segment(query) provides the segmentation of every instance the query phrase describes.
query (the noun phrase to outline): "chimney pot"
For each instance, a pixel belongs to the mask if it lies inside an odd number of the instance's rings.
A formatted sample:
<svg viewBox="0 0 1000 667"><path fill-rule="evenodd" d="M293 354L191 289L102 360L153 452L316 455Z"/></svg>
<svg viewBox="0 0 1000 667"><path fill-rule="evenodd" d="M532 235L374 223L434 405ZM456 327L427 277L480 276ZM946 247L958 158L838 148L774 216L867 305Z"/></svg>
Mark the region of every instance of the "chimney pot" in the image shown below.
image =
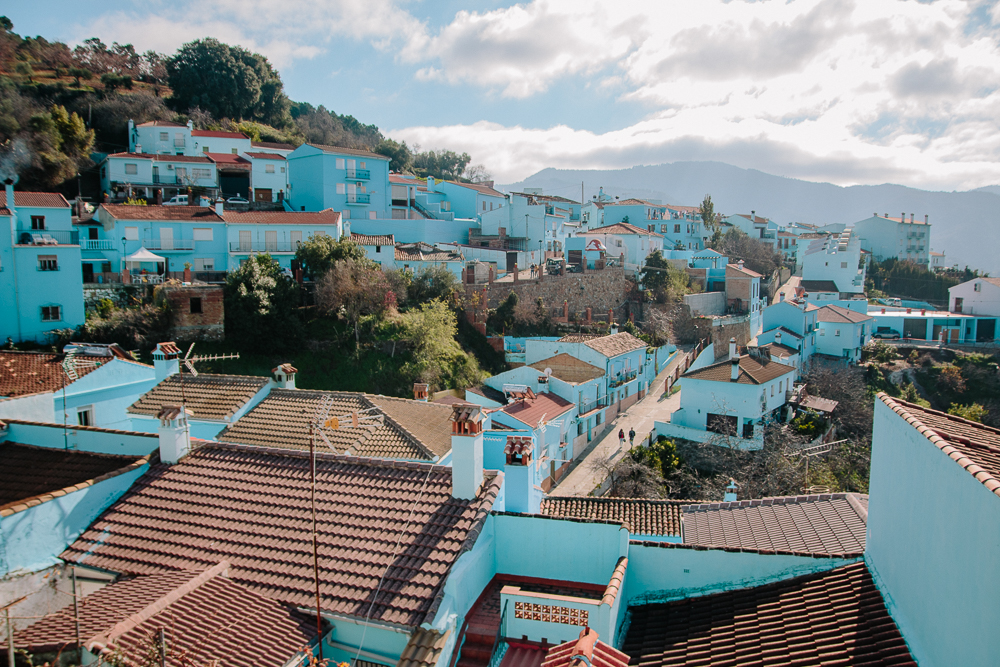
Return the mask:
<svg viewBox="0 0 1000 667"><path fill-rule="evenodd" d="M929 224L929 214L925 214L925 224Z"/></svg>
<svg viewBox="0 0 1000 667"><path fill-rule="evenodd" d="M174 342L158 343L152 354L154 366L154 377L158 383L170 376L179 372L179 361L180 351Z"/></svg>
<svg viewBox="0 0 1000 667"><path fill-rule="evenodd" d="M187 418L194 413L180 405L164 405L156 415L160 422L158 433L160 459L162 463L171 465L176 463L189 453L191 448L189 423Z"/></svg>
<svg viewBox="0 0 1000 667"><path fill-rule="evenodd" d="M783 302L785 298L785 294L784 292L780 292L779 295L779 302Z"/></svg>
<svg viewBox="0 0 1000 667"><path fill-rule="evenodd" d="M295 389L295 376L298 370L289 363L284 363L272 369L273 381L274 385L278 388L287 389Z"/></svg>
<svg viewBox="0 0 1000 667"><path fill-rule="evenodd" d="M428 402L429 398L429 385L425 383L414 383L413 388L414 396L414 400L425 402Z"/></svg>
<svg viewBox="0 0 1000 667"><path fill-rule="evenodd" d="M731 337L729 344L729 358L733 359L737 357L737 347L735 337Z"/></svg>
<svg viewBox="0 0 1000 667"><path fill-rule="evenodd" d="M452 423L452 497L468 500L475 498L483 481L483 438L482 429L485 416L480 406L472 404L457 404L453 406Z"/></svg>
<svg viewBox="0 0 1000 667"><path fill-rule="evenodd" d="M738 381L740 370L740 363L739 358L735 357L731 360L731 381Z"/></svg>
<svg viewBox="0 0 1000 667"><path fill-rule="evenodd" d="M14 179L7 179L5 182L5 187L6 205L13 215L15 213L14 220L16 220L16 206L14 190Z"/></svg>
<svg viewBox="0 0 1000 667"><path fill-rule="evenodd" d="M215 211L218 216L222 217L224 209L224 200L220 197L215 200Z"/></svg>

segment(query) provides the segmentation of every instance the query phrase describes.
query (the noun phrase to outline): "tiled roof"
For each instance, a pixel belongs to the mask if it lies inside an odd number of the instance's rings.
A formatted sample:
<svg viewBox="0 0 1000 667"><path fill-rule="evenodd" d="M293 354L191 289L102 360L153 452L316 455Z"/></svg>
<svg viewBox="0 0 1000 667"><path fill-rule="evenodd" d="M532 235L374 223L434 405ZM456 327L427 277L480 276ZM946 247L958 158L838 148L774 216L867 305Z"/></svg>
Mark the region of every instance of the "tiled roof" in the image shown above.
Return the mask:
<svg viewBox="0 0 1000 667"><path fill-rule="evenodd" d="M831 570L761 586L690 598L674 602L631 606L631 623L621 650L630 656L632 665L728 667L736 665L754 665L758 667L822 667L835 665L892 667L916 665L864 563L860 562Z"/></svg>
<svg viewBox="0 0 1000 667"><path fill-rule="evenodd" d="M325 145L312 143L308 143L308 145L321 150L325 153L340 155L352 155L374 159L389 161L390 158L370 151Z"/></svg>
<svg viewBox="0 0 1000 667"><path fill-rule="evenodd" d="M800 280L800 286L807 292L840 292L835 282L831 280Z"/></svg>
<svg viewBox="0 0 1000 667"><path fill-rule="evenodd" d="M641 340L626 332L604 336L589 334L571 334L561 337L558 342L582 343L607 357L613 357L639 349L644 349L648 346Z"/></svg>
<svg viewBox="0 0 1000 667"><path fill-rule="evenodd" d="M306 615L252 591L224 576L228 563L224 562L207 569L168 572L124 580L102 588L82 600L79 617L81 643L95 653L104 648L107 653L117 652L128 666L145 665L151 636L162 627L166 629L168 651L166 664L170 667L188 665L217 664L229 667L281 667L316 639L315 621ZM15 645L35 652L59 650L76 644L76 618L71 604L15 634Z"/></svg>
<svg viewBox="0 0 1000 667"><path fill-rule="evenodd" d="M386 235L372 235L358 234L351 232L351 240L359 245L366 246L395 246L394 236L392 234Z"/></svg>
<svg viewBox="0 0 1000 667"><path fill-rule="evenodd" d="M267 148L274 150L286 150L290 151L294 150L296 146L289 144L274 142L251 142L252 147Z"/></svg>
<svg viewBox="0 0 1000 667"><path fill-rule="evenodd" d="M770 221L766 218L754 215L740 214L736 214L737 216L742 217L756 224L764 224Z"/></svg>
<svg viewBox="0 0 1000 667"><path fill-rule="evenodd" d="M222 223L224 219L215 212L214 208L198 206L141 206L118 204L100 204L102 208L113 218L123 220L188 221L215 223Z"/></svg>
<svg viewBox="0 0 1000 667"><path fill-rule="evenodd" d="M437 262L458 261L463 261L463 254L456 252L442 249L420 242L421 243L403 244L396 245L395 250L395 260L400 261L433 261Z"/></svg>
<svg viewBox="0 0 1000 667"><path fill-rule="evenodd" d="M221 441L268 447L308 450L309 446L309 425L316 418L317 410L325 401L329 403L328 416L341 416L389 405L382 409L388 417L379 422L372 420L361 421L356 429L346 422L335 429L325 427L321 429L329 445L318 435L316 445L320 451L330 451L331 446L337 454L429 461L450 451L450 407L420 403L418 407L396 405L391 399L383 399L378 403L370 397L360 393L273 389L266 398L217 437ZM406 423L419 429L429 442L424 442L395 419L402 413ZM372 410L365 416L374 417L380 413ZM419 403L397 399L401 403Z"/></svg>
<svg viewBox="0 0 1000 667"><path fill-rule="evenodd" d="M226 420L253 398L269 381L267 377L206 374L199 374L196 378L186 373L176 373L166 378L142 396L127 409L129 413L155 416L163 406L183 404L193 412L193 420Z"/></svg>
<svg viewBox="0 0 1000 667"><path fill-rule="evenodd" d="M737 548L760 551L798 552L808 554L855 556L862 554L865 546L867 507L858 502L856 494L837 494L780 497L756 500L684 506L682 514L684 544Z"/></svg>
<svg viewBox="0 0 1000 667"><path fill-rule="evenodd" d="M503 392L487 385L479 385L466 389L470 392L488 399L501 405L505 405L507 402L507 398Z"/></svg>
<svg viewBox="0 0 1000 667"><path fill-rule="evenodd" d="M496 197L505 198L505 194L494 189L491 185L487 185L482 183L469 183L454 181L445 181L447 182L462 187L473 190L484 195Z"/></svg>
<svg viewBox="0 0 1000 667"><path fill-rule="evenodd" d="M224 211L222 216L225 221L232 224L283 224L306 225L335 225L340 222L341 214L330 208L322 211L314 212L290 211L249 211L245 212L229 211Z"/></svg>
<svg viewBox="0 0 1000 667"><path fill-rule="evenodd" d="M448 642L450 631L442 633L429 629L418 628L411 636L395 667L434 667L438 662Z"/></svg>
<svg viewBox="0 0 1000 667"><path fill-rule="evenodd" d="M250 139L246 135L240 132L229 132L205 130L192 130L192 136L197 137L220 138L245 139Z"/></svg>
<svg viewBox="0 0 1000 667"><path fill-rule="evenodd" d="M250 162L237 154L227 153L215 153L207 152L203 154L217 164L236 165L249 169L250 167Z"/></svg>
<svg viewBox="0 0 1000 667"><path fill-rule="evenodd" d="M405 185L409 185L422 186L426 184L426 179L397 173L389 173L389 179L390 183Z"/></svg>
<svg viewBox="0 0 1000 667"><path fill-rule="evenodd" d="M58 193L42 192L14 191L14 203L16 207L70 208L70 205L63 195ZM6 192L0 190L0 207L7 208Z"/></svg>
<svg viewBox="0 0 1000 667"><path fill-rule="evenodd" d="M633 535L679 536L681 532L681 508L683 504L691 501L666 500L656 500L604 497L555 497L549 496L542 500L540 513L547 516L610 521L624 524Z"/></svg>
<svg viewBox="0 0 1000 667"><path fill-rule="evenodd" d="M589 230L584 234L595 234L599 233L606 234L617 234L640 235L660 238L664 237L660 234L643 229L629 223L620 222Z"/></svg>
<svg viewBox="0 0 1000 667"><path fill-rule="evenodd" d="M7 441L0 443L0 510L7 510L24 503L30 499L86 482L129 466L141 457L86 453L73 450L25 445Z"/></svg>
<svg viewBox="0 0 1000 667"><path fill-rule="evenodd" d="M158 120L154 120L138 124L136 127L186 127L186 125L170 121Z"/></svg>
<svg viewBox="0 0 1000 667"><path fill-rule="evenodd" d="M965 469L996 495L1000 496L1000 430L975 422L893 398L879 392L878 398L920 432L954 461Z"/></svg>
<svg viewBox="0 0 1000 667"><path fill-rule="evenodd" d="M452 406L401 398L369 394L365 397L377 406L396 423L418 439L425 447L438 456L443 456L451 450Z"/></svg>
<svg viewBox="0 0 1000 667"><path fill-rule="evenodd" d="M146 574L203 567L226 559L231 563L229 578L257 593L286 604L309 608L315 606L309 497L310 463L308 453L207 442L174 465L157 464L61 555L66 561L123 574ZM355 618L413 628L434 617L442 597L445 578L458 557L473 545L502 485L502 474L486 480L476 500L453 499L451 467L362 459L323 453L316 456L316 496L323 611Z"/></svg>
<svg viewBox="0 0 1000 667"><path fill-rule="evenodd" d="M741 384L763 384L776 379L786 374L795 372L795 368L773 360L760 361L748 355L739 356L739 363L740 371L737 382ZM727 359L720 362L685 373L682 377L686 379L694 379L721 382L731 382L732 366L731 360Z"/></svg>
<svg viewBox="0 0 1000 667"><path fill-rule="evenodd" d="M555 394L544 392L537 395L533 398L526 398L515 401L503 407L502 411L521 422L535 428L544 416L547 423L572 409L576 405Z"/></svg>
<svg viewBox="0 0 1000 667"><path fill-rule="evenodd" d="M58 390L73 381L67 375L63 367L65 355L59 354L13 351L0 351L0 397L11 397ZM72 361L78 377L83 377L107 362L105 359L91 359L85 356L77 356Z"/></svg>
<svg viewBox="0 0 1000 667"><path fill-rule="evenodd" d="M865 313L861 313L835 305L826 305L818 309L817 320L821 322L838 323L858 323L874 319Z"/></svg>
<svg viewBox="0 0 1000 667"><path fill-rule="evenodd" d="M763 348L769 350L770 354L782 358L790 357L799 353L799 350L777 343L769 343L761 346Z"/></svg>
<svg viewBox="0 0 1000 667"><path fill-rule="evenodd" d="M128 158L150 160L157 162L174 162L197 163L213 164L213 161L204 155L198 156L177 155L163 154L152 154L121 152L106 155L107 158Z"/></svg>
<svg viewBox="0 0 1000 667"><path fill-rule="evenodd" d="M762 274L758 273L736 263L728 263L726 266L727 273L731 269L738 272L742 273L751 277L761 278Z"/></svg>
<svg viewBox="0 0 1000 667"><path fill-rule="evenodd" d="M605 373L604 369L599 368L565 353L561 353L552 357L542 360L530 365L530 367L543 372L549 367L552 371L552 375L558 379L571 384L578 384L602 377Z"/></svg>
<svg viewBox="0 0 1000 667"><path fill-rule="evenodd" d="M627 667L629 663L629 656L599 640L597 632L591 628L586 627L581 630L579 638L548 649L541 667L610 667Z"/></svg>
<svg viewBox="0 0 1000 667"><path fill-rule="evenodd" d="M286 160L285 156L280 154L273 153L259 152L248 152L245 154L255 159L276 160Z"/></svg>

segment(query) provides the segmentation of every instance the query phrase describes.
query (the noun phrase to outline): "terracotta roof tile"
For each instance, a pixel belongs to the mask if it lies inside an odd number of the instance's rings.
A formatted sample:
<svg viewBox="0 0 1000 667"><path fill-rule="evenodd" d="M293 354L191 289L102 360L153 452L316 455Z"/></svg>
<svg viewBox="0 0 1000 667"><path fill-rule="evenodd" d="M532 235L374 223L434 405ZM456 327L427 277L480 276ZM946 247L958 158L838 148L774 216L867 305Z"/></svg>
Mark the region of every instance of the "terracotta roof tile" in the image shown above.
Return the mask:
<svg viewBox="0 0 1000 667"><path fill-rule="evenodd" d="M800 280L800 286L807 292L840 292L835 282L831 280Z"/></svg>
<svg viewBox="0 0 1000 667"><path fill-rule="evenodd" d="M380 160L384 160L388 162L390 158L370 151L312 143L308 143L308 145L321 150L325 153L340 155L352 155Z"/></svg>
<svg viewBox="0 0 1000 667"><path fill-rule="evenodd" d="M588 230L585 235L601 233L602 234L616 234L639 235L660 238L664 237L660 234L649 231L628 223L620 222Z"/></svg>
<svg viewBox="0 0 1000 667"><path fill-rule="evenodd" d="M149 160L157 162L174 162L214 164L212 160L203 155L198 156L160 154L153 154L137 153L122 152L118 153L107 154L106 158L127 158Z"/></svg>
<svg viewBox="0 0 1000 667"><path fill-rule="evenodd" d="M452 184L475 191L481 194L489 196L504 198L507 196L503 193L498 191L491 186L481 183L468 183L453 181L444 181Z"/></svg>
<svg viewBox="0 0 1000 667"><path fill-rule="evenodd" d="M72 382L63 367L65 355L59 354L12 351L0 351L0 397L11 397L37 393L55 391ZM72 362L78 377L82 377L97 369L111 359L94 359L84 356L76 356Z"/></svg>
<svg viewBox="0 0 1000 667"><path fill-rule="evenodd" d="M230 667L281 667L316 639L315 622L306 615L259 594L222 576L229 563L224 562L208 569L179 571L143 576L109 585L84 598L80 607L80 633L84 645L95 653L102 647L121 656L125 665L143 665L149 648L148 637L162 627L166 628L168 652L166 664L170 667L217 662ZM56 651L76 643L74 608L70 605L14 635L16 645L35 651Z"/></svg>
<svg viewBox="0 0 1000 667"><path fill-rule="evenodd" d="M14 196L14 203L16 207L70 208L70 204L61 193L41 192L15 191ZM6 191L0 192L0 207L7 207Z"/></svg>
<svg viewBox="0 0 1000 667"><path fill-rule="evenodd" d="M328 416L337 416L379 408L379 410L365 413L369 418L382 414L382 420L364 419L357 428L341 423L337 429L325 427L321 429L329 444L320 436L315 442L320 451L330 451L331 446L336 453L370 457L430 461L445 455L451 448L451 407L409 400L367 395L361 393L274 389L268 396L234 424L219 434L218 440L258 446L309 450L309 425L323 402L328 402Z"/></svg>
<svg viewBox="0 0 1000 667"><path fill-rule="evenodd" d="M310 465L307 453L208 442L172 466L157 464L61 555L66 561L118 573L139 575L203 567L228 559L230 578L250 590L288 605L314 607L309 496ZM370 613L372 622L415 628L434 616L441 601L445 578L458 557L472 546L501 488L502 474L486 480L476 500L453 499L450 467L320 454L316 455L320 577L323 581L321 607L326 612L362 619Z"/></svg>
<svg viewBox="0 0 1000 667"><path fill-rule="evenodd" d="M252 147L267 148L274 150L286 150L290 151L294 150L296 146L289 144L274 142L251 142Z"/></svg>
<svg viewBox="0 0 1000 667"><path fill-rule="evenodd" d="M551 367L553 377L568 383L575 384L587 382L604 376L605 371L565 353L562 353L529 365L530 367L542 372Z"/></svg>
<svg viewBox="0 0 1000 667"><path fill-rule="evenodd" d="M965 469L995 494L1000 496L1000 430L975 422L893 398L879 392L878 398L920 432L953 460Z"/></svg>
<svg viewBox="0 0 1000 667"><path fill-rule="evenodd" d="M448 642L450 631L440 633L434 630L419 628L412 634L397 663L396 667L434 667L438 662Z"/></svg>
<svg viewBox="0 0 1000 667"><path fill-rule="evenodd" d="M0 510L10 509L27 501L78 484L86 482L131 465L142 457L99 454L21 444L7 441L0 443Z"/></svg>
<svg viewBox="0 0 1000 667"><path fill-rule="evenodd" d="M875 319L865 313L861 313L835 305L826 305L818 309L817 316L817 321L821 322L838 323L859 323Z"/></svg>
<svg viewBox="0 0 1000 667"><path fill-rule="evenodd" d="M267 377L203 374L193 377L186 373L177 373L166 378L142 396L127 409L129 413L155 416L166 405L177 405L182 403L193 412L193 420L226 420L253 398L269 381Z"/></svg>
<svg viewBox="0 0 1000 667"><path fill-rule="evenodd" d="M645 349L648 345L628 332L622 332L615 334L603 336L572 334L563 337L558 342L581 342L607 357L613 357L639 349Z"/></svg>
<svg viewBox="0 0 1000 667"><path fill-rule="evenodd" d="M136 127L176 127L181 128L186 127L186 125L170 121L158 120L154 120L138 124Z"/></svg>
<svg viewBox="0 0 1000 667"><path fill-rule="evenodd" d="M796 369L792 367L773 360L761 361L748 355L744 355L739 358L740 371L737 382L741 384L763 384L772 381L789 373L794 373ZM704 380L719 382L731 382L732 368L731 360L726 360L685 373L681 378Z"/></svg>
<svg viewBox="0 0 1000 667"><path fill-rule="evenodd" d="M681 536L681 506L690 501L676 500L654 500L606 497L557 497L549 496L542 500L540 514L559 518L564 517L615 522L624 524L633 535Z"/></svg>
<svg viewBox="0 0 1000 667"><path fill-rule="evenodd" d="M227 223L236 224L284 224L307 225L336 225L340 222L341 214L330 208L322 211L314 212L290 211L249 211L245 212L231 211L224 211L222 217Z"/></svg>
<svg viewBox="0 0 1000 667"><path fill-rule="evenodd" d="M581 667L585 664L589 667L627 667L629 663L629 656L599 640L597 632L591 628L587 627L581 630L579 638L553 647L548 650L540 667Z"/></svg>
<svg viewBox="0 0 1000 667"><path fill-rule="evenodd" d="M548 422L569 411L576 405L553 393L543 392L534 397L517 400L504 406L502 412L533 428L539 425L543 417Z"/></svg>
<svg viewBox="0 0 1000 667"><path fill-rule="evenodd" d="M738 665L754 665L760 667L818 667L837 665L895 667L916 665L864 563L860 562L828 571L761 586L690 598L674 602L630 607L631 621L622 649L630 658L633 665L728 667Z"/></svg>
<svg viewBox="0 0 1000 667"><path fill-rule="evenodd" d="M854 556L861 555L865 549L867 507L860 504L857 494L838 493L818 495L769 498L757 500L684 506L682 512L684 544L736 548L749 550L799 552L812 554Z"/></svg>
<svg viewBox="0 0 1000 667"><path fill-rule="evenodd" d="M386 235L372 235L358 234L351 232L351 240L359 245L366 246L395 246L394 236L392 234Z"/></svg>
<svg viewBox="0 0 1000 667"><path fill-rule="evenodd" d="M250 139L246 135L240 132L210 131L212 130L192 130L192 136L197 137L222 138L243 139Z"/></svg>
<svg viewBox="0 0 1000 667"><path fill-rule="evenodd" d="M285 156L280 154L273 153L259 152L248 152L245 154L254 159L275 160L286 160Z"/></svg>
<svg viewBox="0 0 1000 667"><path fill-rule="evenodd" d="M420 242L411 244L398 244L395 248L395 260L400 261L429 261L438 262L463 261L463 255L457 252L441 249L435 246Z"/></svg>
<svg viewBox="0 0 1000 667"><path fill-rule="evenodd" d="M223 219L217 214L213 208L198 206L139 206L119 204L101 204L101 206L112 218L124 220L152 220L175 221L191 221L213 223L222 223Z"/></svg>
<svg viewBox="0 0 1000 667"><path fill-rule="evenodd" d="M239 168L250 169L252 163L237 154L227 153L213 153L207 152L202 154L210 159L215 163L226 165L227 168L232 168L234 165Z"/></svg>

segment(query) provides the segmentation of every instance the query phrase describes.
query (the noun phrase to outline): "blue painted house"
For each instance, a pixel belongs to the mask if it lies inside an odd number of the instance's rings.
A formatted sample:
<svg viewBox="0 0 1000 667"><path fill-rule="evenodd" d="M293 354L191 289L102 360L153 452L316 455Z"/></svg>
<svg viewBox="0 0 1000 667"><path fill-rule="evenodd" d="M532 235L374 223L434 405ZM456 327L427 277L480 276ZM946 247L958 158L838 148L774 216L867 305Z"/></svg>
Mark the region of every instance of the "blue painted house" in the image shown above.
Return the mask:
<svg viewBox="0 0 1000 667"><path fill-rule="evenodd" d="M73 227L70 206L63 196L56 193L14 192L12 184L7 184L0 202L0 311L0 339L11 338L16 341L47 341L52 330L75 328L85 322L81 247L77 231Z"/></svg>
<svg viewBox="0 0 1000 667"><path fill-rule="evenodd" d="M390 218L391 198L389 175L390 161L387 157L367 151L313 144L303 144L287 156L289 183L289 192L286 201L293 211L319 211L330 209L341 211L344 220Z"/></svg>

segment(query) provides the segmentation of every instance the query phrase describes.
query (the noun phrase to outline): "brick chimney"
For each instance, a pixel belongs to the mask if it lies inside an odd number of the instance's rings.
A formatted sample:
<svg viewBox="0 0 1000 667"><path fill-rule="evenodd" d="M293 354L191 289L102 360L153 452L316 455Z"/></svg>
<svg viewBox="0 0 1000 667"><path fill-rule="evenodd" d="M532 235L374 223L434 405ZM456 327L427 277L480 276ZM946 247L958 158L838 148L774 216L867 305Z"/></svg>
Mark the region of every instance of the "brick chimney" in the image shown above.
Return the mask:
<svg viewBox="0 0 1000 667"><path fill-rule="evenodd" d="M274 387L284 389L295 389L295 376L298 370L289 363L284 363L271 370L273 377L272 382Z"/></svg>
<svg viewBox="0 0 1000 667"><path fill-rule="evenodd" d="M414 383L413 388L414 400L425 402L428 402L429 398L429 385L425 383Z"/></svg>
<svg viewBox="0 0 1000 667"><path fill-rule="evenodd" d="M158 431L159 439L159 450L161 462L170 465L175 464L190 452L191 447L190 438L190 429L187 416L194 414L189 410L179 405L164 405L157 414L160 423Z"/></svg>
<svg viewBox="0 0 1000 667"><path fill-rule="evenodd" d="M453 497L468 500L475 498L483 482L483 435L482 430L485 416L480 406L472 404L454 404L452 418L452 469Z"/></svg>
<svg viewBox="0 0 1000 667"><path fill-rule="evenodd" d="M504 449L505 457L504 475L505 493L505 507L507 511L531 514L536 514L540 511L541 489L536 487L534 481L534 473L535 467L531 465L535 442L534 436L508 436Z"/></svg>
<svg viewBox="0 0 1000 667"><path fill-rule="evenodd" d="M180 350L174 342L158 343L152 354L155 378L158 383L170 376L179 372L179 358L181 354Z"/></svg>
<svg viewBox="0 0 1000 667"><path fill-rule="evenodd" d="M740 361L738 357L734 357L736 358L731 359L731 381L735 382L738 381L740 372Z"/></svg>

